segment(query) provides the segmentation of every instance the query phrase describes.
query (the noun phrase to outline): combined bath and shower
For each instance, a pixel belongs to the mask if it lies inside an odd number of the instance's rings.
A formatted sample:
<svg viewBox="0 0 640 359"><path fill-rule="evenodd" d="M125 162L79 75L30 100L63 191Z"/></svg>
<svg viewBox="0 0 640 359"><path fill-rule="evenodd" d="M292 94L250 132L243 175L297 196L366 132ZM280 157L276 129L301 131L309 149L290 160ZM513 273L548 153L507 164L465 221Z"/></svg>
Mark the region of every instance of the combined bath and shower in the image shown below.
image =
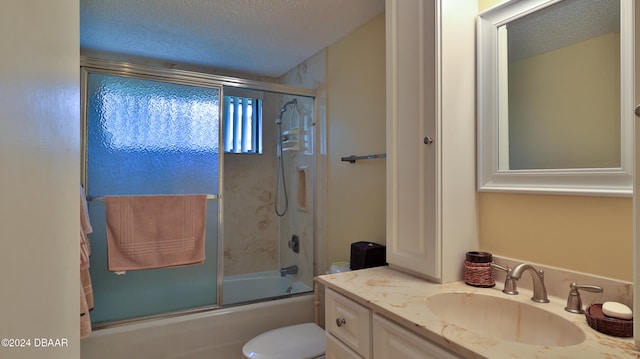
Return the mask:
<svg viewBox="0 0 640 359"><path fill-rule="evenodd" d="M275 213L280 217L284 216L288 209L288 199L285 176L284 160L282 155L283 153L283 143L286 139L283 137L282 130L282 119L283 115L287 110L289 106L293 106L293 111L297 111L297 100L295 99L285 103L280 110L275 122L278 130L278 138L276 151L277 155L278 165L276 181L276 189L274 205ZM280 189L282 188L284 200L284 205L281 210L280 195Z"/></svg>

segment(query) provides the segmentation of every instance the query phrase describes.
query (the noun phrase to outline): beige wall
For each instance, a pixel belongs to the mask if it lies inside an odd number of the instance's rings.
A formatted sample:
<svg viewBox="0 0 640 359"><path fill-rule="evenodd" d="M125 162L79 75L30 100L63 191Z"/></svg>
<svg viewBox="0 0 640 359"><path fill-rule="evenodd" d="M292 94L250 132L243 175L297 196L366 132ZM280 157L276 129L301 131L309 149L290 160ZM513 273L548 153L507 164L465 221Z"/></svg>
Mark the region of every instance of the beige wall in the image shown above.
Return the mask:
<svg viewBox="0 0 640 359"><path fill-rule="evenodd" d="M632 240L632 202L630 198L516 194L482 193L479 197L480 229L480 246L482 250L509 257L623 280L631 281L633 273Z"/></svg>
<svg viewBox="0 0 640 359"><path fill-rule="evenodd" d="M478 8L479 12L481 12L497 4L508 1L509 0L478 0Z"/></svg>
<svg viewBox="0 0 640 359"><path fill-rule="evenodd" d="M630 281L633 279L633 235L632 198L531 195L490 193L480 193L479 198L480 242L481 250L518 259ZM479 10L482 11L502 1L493 0L478 0Z"/></svg>
<svg viewBox="0 0 640 359"><path fill-rule="evenodd" d="M327 48L327 90L327 207L326 214L327 264L341 260L349 260L350 244L357 241L372 241L385 244L385 159L374 159L359 161L353 164L341 161L341 157L352 155L365 155L385 152L385 21L383 13Z"/></svg>
<svg viewBox="0 0 640 359"><path fill-rule="evenodd" d="M4 56L0 57L0 145L0 195L0 271L2 275L0 293L0 338L31 338L31 348L0 348L0 358L78 358L80 345L79 334L79 294L80 288L79 265L79 26L79 0L46 1L42 0L3 0L0 13L0 44ZM55 348L35 348L35 338L68 339L68 346Z"/></svg>

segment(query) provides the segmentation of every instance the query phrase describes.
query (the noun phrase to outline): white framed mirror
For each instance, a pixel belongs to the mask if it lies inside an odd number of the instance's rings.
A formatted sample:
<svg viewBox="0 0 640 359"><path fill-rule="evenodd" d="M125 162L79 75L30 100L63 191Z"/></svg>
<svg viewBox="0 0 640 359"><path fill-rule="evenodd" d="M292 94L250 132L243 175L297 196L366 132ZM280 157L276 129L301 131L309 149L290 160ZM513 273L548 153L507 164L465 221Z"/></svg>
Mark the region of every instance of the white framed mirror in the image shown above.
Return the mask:
<svg viewBox="0 0 640 359"><path fill-rule="evenodd" d="M478 18L477 62L478 66L478 191L488 191L620 196L631 196L633 185L633 123L634 119L633 16L634 0L513 0L498 5L480 14Z"/></svg>

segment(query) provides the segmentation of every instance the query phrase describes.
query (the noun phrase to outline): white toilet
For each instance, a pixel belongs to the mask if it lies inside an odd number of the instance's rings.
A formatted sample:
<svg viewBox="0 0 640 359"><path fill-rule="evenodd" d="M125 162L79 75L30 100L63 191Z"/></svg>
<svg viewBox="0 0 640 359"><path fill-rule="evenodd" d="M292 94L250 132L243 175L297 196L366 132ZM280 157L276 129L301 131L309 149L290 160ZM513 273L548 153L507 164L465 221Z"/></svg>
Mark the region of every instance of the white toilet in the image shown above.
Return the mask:
<svg viewBox="0 0 640 359"><path fill-rule="evenodd" d="M243 346L243 354L245 358L258 359L299 359L324 358L325 348L325 334L323 329L313 323L304 323L306 324L293 325L272 330L259 335L252 339Z"/></svg>

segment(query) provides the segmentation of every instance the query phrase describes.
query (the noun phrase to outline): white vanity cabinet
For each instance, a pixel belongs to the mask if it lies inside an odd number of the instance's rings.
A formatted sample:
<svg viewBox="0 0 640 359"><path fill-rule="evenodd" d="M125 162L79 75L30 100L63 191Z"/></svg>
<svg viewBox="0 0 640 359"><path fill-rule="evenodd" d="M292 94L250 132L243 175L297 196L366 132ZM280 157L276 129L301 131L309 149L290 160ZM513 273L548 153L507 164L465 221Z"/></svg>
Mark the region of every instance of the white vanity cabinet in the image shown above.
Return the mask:
<svg viewBox="0 0 640 359"><path fill-rule="evenodd" d="M325 293L325 329L327 337L327 358L356 358L371 359L371 329L372 311L368 308L328 288Z"/></svg>
<svg viewBox="0 0 640 359"><path fill-rule="evenodd" d="M328 334L326 336L326 348L325 359L362 359L362 357L360 356L332 335Z"/></svg>
<svg viewBox="0 0 640 359"><path fill-rule="evenodd" d="M380 315L374 313L373 320L373 350L375 358L404 359L455 359L459 357L446 350L418 336Z"/></svg>
<svg viewBox="0 0 640 359"><path fill-rule="evenodd" d="M330 289L326 289L325 295L326 359L448 359L457 358L456 356L381 315L374 313L372 309L366 307Z"/></svg>
<svg viewBox="0 0 640 359"><path fill-rule="evenodd" d="M392 268L408 272L439 282L461 281L463 263L466 251L477 250L475 143L475 19L477 12L477 0L387 0L386 5L387 169L387 261Z"/></svg>

